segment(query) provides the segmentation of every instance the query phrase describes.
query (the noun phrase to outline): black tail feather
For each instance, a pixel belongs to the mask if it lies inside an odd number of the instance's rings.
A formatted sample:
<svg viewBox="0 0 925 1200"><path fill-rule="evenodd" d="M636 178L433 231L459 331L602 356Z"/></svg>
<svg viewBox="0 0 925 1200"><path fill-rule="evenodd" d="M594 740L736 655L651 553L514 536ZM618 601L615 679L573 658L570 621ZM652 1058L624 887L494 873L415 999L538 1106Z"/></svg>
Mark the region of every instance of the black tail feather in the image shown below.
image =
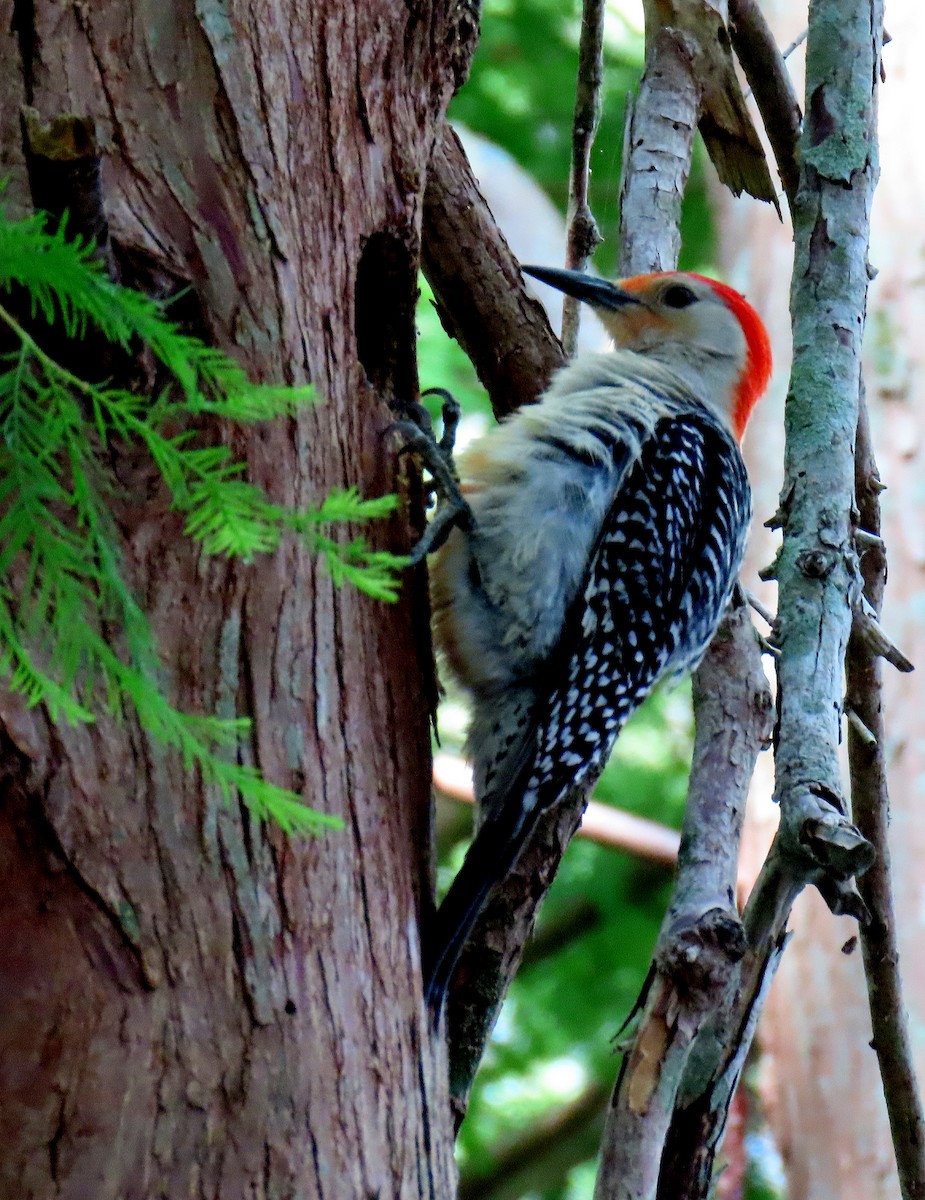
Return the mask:
<svg viewBox="0 0 925 1200"><path fill-rule="evenodd" d="M444 900L435 915L424 944L424 993L436 1026L463 950L493 890L513 869L534 827L536 814L534 810L507 812L502 809L489 814L481 826Z"/></svg>

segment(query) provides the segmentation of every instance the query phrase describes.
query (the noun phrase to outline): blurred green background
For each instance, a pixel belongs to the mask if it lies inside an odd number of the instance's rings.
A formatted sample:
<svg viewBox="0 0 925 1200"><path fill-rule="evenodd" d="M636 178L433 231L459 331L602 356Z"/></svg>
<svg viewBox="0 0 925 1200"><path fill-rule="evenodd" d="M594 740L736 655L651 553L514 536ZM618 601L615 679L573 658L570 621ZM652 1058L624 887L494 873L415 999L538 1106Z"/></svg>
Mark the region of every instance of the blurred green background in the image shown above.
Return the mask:
<svg viewBox="0 0 925 1200"><path fill-rule="evenodd" d="M639 993L670 892L671 874L665 869L576 838L544 906L532 947L507 1001L476 1082L458 1143L462 1200L591 1200L603 1108L620 1064L613 1040ZM535 179L561 212L565 213L581 6L574 0L484 0L480 44L469 80L451 105L450 118L504 149ZM658 691L625 729L594 798L675 827L680 827L693 737L688 683ZM639 0L607 0L604 112L592 159L591 201L605 241L594 258L597 272L613 275L616 257L617 203L626 96L638 84L643 58L642 12ZM488 403L462 350L444 334L424 279L418 317L421 386L449 388L464 405L464 437L485 427L490 419ZM699 144L684 210L682 267L710 270L713 238L702 148ZM472 821L469 810L443 814L439 882L444 889L464 856ZM760 1129L755 1131L747 1200L766 1200L779 1194L764 1176L774 1176L774 1153ZM458 696L450 695L440 714L442 748L461 753L464 719Z"/></svg>

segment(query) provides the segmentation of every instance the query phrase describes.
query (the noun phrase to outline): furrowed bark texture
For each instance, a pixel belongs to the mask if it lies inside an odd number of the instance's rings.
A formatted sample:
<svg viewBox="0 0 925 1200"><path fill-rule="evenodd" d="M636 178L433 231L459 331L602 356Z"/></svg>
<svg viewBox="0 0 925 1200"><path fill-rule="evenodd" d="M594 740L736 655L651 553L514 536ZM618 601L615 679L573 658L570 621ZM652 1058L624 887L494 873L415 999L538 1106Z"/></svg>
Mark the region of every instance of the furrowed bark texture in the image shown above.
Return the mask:
<svg viewBox="0 0 925 1200"><path fill-rule="evenodd" d="M428 880L429 804L428 684L407 667L427 629L422 580L410 582L403 603L387 608L333 583L293 544L249 568L200 557L144 467L119 463L133 495L119 510L128 568L174 672L167 685L182 708L254 718L246 759L318 808L344 818L345 830L312 841L287 839L209 792L131 724L57 728L10 696L2 697L0 856L4 881L0 965L0 1193L40 1198L449 1196L453 1189L452 1137L439 1056L421 1006L418 934L420 891ZM424 178L437 123L467 64L475 26L468 6L439 3L342 5L339 1L60 5L1 1L0 32L7 69L0 84L0 174L13 178L7 198L23 206L27 194L18 127L20 105L31 103L44 120L68 111L92 116L102 129L104 198L123 275L167 290L185 286L206 330L260 378L315 382L327 403L295 420L230 434L252 477L280 501L305 507L336 485L356 484L370 496L395 489L386 399L415 396L414 305ZM397 522L372 536L396 550Z"/></svg>

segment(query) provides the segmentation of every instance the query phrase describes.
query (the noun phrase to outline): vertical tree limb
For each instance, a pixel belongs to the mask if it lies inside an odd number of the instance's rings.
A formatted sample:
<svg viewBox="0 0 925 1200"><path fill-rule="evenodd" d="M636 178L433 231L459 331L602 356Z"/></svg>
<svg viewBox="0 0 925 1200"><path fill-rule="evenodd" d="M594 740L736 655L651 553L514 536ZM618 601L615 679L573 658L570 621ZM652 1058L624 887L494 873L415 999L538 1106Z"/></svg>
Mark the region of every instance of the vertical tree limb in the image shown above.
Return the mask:
<svg viewBox="0 0 925 1200"><path fill-rule="evenodd" d="M851 517L854 501L854 439L857 426L861 352L868 279L867 256L870 208L877 176L875 87L879 74L882 16L879 0L858 0L849 8L835 0L817 0L811 5L807 55L807 118L801 145L800 184L794 208L796 250L791 302L794 336L793 369L785 413L787 441L783 500L784 541L776 570L780 588L779 735L777 754L777 792L781 805L781 861L800 878L818 883L833 911L864 912L852 878L870 862L870 847L852 831L840 793L839 746L841 731L844 656L859 582Z"/></svg>
<svg viewBox="0 0 925 1200"><path fill-rule="evenodd" d="M880 12L862 1L849 16L830 0L811 7L807 91L810 120L803 136L800 187L795 201L797 258L793 289L795 356L792 390L788 403L788 482L782 507L787 519L781 570L781 713L778 756L778 794L782 804L782 825L743 917L749 944L736 989L702 1040L707 1062L695 1049L690 1077L701 1082L694 1095L682 1095L668 1149L660 1196L705 1197L726 1102L741 1068L734 1045L744 1049L783 945L790 907L803 885L814 881L834 911L865 914L853 879L871 863L871 846L849 822L839 795L837 753L840 725L843 656L855 577L850 522L853 488L852 457L866 288L867 221L876 174L874 92L879 68ZM832 41L839 21L841 42Z"/></svg>
<svg viewBox="0 0 925 1200"><path fill-rule="evenodd" d="M680 250L680 221L683 198L688 179L701 90L693 74L691 56L684 42L669 29L655 31L648 43L645 69L637 98L628 115L621 186L618 273L621 277L643 272L676 269Z"/></svg>
<svg viewBox="0 0 925 1200"><path fill-rule="evenodd" d="M597 1197L657 1196L667 1199L706 1194L717 1146L772 969L738 920L734 900L739 839L749 785L757 756L770 733L771 705L759 648L745 605L734 608L722 624L694 680L696 739L679 859L678 884L656 948L654 983L645 999L634 1044L618 1080L608 1118ZM658 1075L659 1088L644 1105L646 1077ZM704 1179L703 1192L680 1190L692 1183Z"/></svg>
<svg viewBox="0 0 925 1200"><path fill-rule="evenodd" d="M643 1001L637 1031L616 1085L603 1138L601 1167L595 1195L600 1200L674 1195L664 1179L663 1150L683 1143L675 1130L678 1098L700 1033L723 1003L748 946L735 907L738 844L747 793L756 757L768 736L770 702L755 635L745 606L739 606L727 616L693 682L697 731L679 860L678 883L658 941L650 987ZM680 243L679 224L701 94L686 45L669 30L659 30L650 40L646 71L628 128L622 195L620 275L676 267Z"/></svg>
<svg viewBox="0 0 925 1200"><path fill-rule="evenodd" d="M686 972L687 991L671 1005L664 997L671 984L666 951L677 932L666 924L656 955L656 975L644 1007L634 1046L617 1087L605 1137L604 1156L597 1197L705 1197L709 1188L715 1153L764 995L783 947L786 922L793 900L806 881L815 880L835 911L863 911L851 878L870 862L870 847L849 823L838 801L837 774L820 772L789 792L788 814L792 823L783 827L745 915L746 947L737 966L735 941L729 941L715 958L697 952L697 966L714 965L715 973ZM877 26L868 12L866 39L862 12L852 48L857 60L857 93L846 101L840 93L832 102L833 111L846 104L869 117L861 135L860 206L865 215L869 207L867 140L873 128L874 107L871 95L879 46ZM843 77L829 78L817 52L818 76L810 81L810 98L846 86ZM825 580L838 564L806 547L799 562ZM832 581L832 607L847 614L849 557L843 554L845 576ZM825 677L837 688L834 711L840 713L842 641L836 641L832 659L835 669ZM860 236L860 265L865 266L866 224L852 211L844 237ZM818 750L820 765L834 758L839 732L837 722ZM816 15L815 45L821 46L832 17ZM719 1000L708 1020L698 1020L705 992ZM809 194L821 186L818 173L801 181ZM815 146L842 129L815 130ZM809 256L822 251L809 232L804 241ZM852 312L863 312L863 293L850 299ZM792 745L800 746L806 734L791 730ZM679 874L697 867L685 861L682 846ZM851 498L840 509L845 531ZM693 817L696 793L692 787L687 819ZM841 471L841 487L846 490L852 473ZM670 1097L673 1111L666 1122L666 1099ZM648 1128L640 1129L640 1114L648 1118Z"/></svg>
<svg viewBox="0 0 925 1200"><path fill-rule="evenodd" d="M858 885L872 919L860 932L869 997L874 1046L882 1079L903 1200L918 1200L925 1195L925 1118L916 1074L902 993L888 845L889 798L884 751L885 732L882 705L881 659L855 629L849 641L846 662L846 691L848 702L869 735L849 725L848 750L853 814L859 828L876 849L877 858ZM861 396L855 454L858 527L871 535L880 535L879 477L871 443L866 403ZM865 596L879 616L886 579L886 557L881 543L874 540L860 557Z"/></svg>

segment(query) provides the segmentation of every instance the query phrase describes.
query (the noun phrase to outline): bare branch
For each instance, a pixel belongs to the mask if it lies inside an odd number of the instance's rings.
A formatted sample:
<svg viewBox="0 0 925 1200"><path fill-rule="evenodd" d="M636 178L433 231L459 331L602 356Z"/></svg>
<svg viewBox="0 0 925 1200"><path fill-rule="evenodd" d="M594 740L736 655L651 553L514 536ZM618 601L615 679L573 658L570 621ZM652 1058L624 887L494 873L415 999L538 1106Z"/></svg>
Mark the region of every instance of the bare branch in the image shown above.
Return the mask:
<svg viewBox="0 0 925 1200"><path fill-rule="evenodd" d="M780 589L779 738L777 753L777 792L781 803L780 864L798 881L815 882L834 911L865 912L852 880L869 862L872 852L850 823L840 792L839 746L844 662L858 580L851 514L854 502L854 438L857 425L861 345L868 279L867 256L870 206L877 176L874 82L878 76L881 18L879 3L859 2L847 8L836 0L817 0L812 9L807 54L808 115L801 145L801 176L794 212L796 251L792 300L794 359L785 419L787 440L783 497L784 539L776 567Z"/></svg>
<svg viewBox="0 0 925 1200"><path fill-rule="evenodd" d="M879 657L854 626L845 661L848 705L871 735L866 739L854 724L849 725L848 748L853 814L858 827L876 849L876 860L858 886L872 918L861 930L862 951L869 995L874 1047L880 1068L903 1199L918 1200L925 1195L925 1117L916 1075L901 987L895 913L892 894L888 837L889 799L884 748L881 665ZM857 501L860 525L879 536L880 527L879 488L869 486L871 480L879 480L870 437L866 406L862 395L855 452ZM886 579L886 555L878 536L879 545L871 543L860 561L867 599L879 616Z"/></svg>
<svg viewBox="0 0 925 1200"><path fill-rule="evenodd" d="M914 665L891 641L880 624L876 613L861 595L854 608L853 636L865 645L870 653L884 659L901 672L910 674L914 669ZM859 543L862 553L874 546L862 547Z"/></svg>
<svg viewBox="0 0 925 1200"><path fill-rule="evenodd" d="M581 820L585 796L581 793L567 797L563 804L543 816L529 845L501 886L496 888L478 921L463 952L448 999L447 1014L451 1101L458 1126L466 1112L471 1085L510 982L520 965L524 947L531 934L540 905L554 879L562 857Z"/></svg>
<svg viewBox="0 0 925 1200"><path fill-rule="evenodd" d="M601 113L601 88L603 73L603 46L604 0L584 0L574 114L567 222L566 268L585 271L589 258L603 239L589 206L588 195L590 171L590 157ZM566 354L571 358L576 351L580 318L580 301L567 295L563 301L562 342Z"/></svg>
<svg viewBox="0 0 925 1200"><path fill-rule="evenodd" d="M662 1151L674 1127L676 1097L699 1034L728 992L747 944L735 908L738 842L745 800L756 757L769 733L770 703L757 642L744 606L728 615L695 679L696 742L682 840L677 890L660 936L653 979L643 1004L637 1032L617 1084L607 1119L596 1195L603 1198L654 1195L661 1169ZM650 44L645 75L628 127L622 196L620 275L676 267L681 201L686 183L700 94L687 49L670 30L662 30Z"/></svg>
<svg viewBox="0 0 925 1200"><path fill-rule="evenodd" d="M726 0L644 0L647 44L653 43L658 32L668 32L685 48L702 95L698 119L700 132L721 182L737 195L744 191L777 207L776 192L770 176L763 146L754 126L735 70L726 23Z"/></svg>
<svg viewBox="0 0 925 1200"><path fill-rule="evenodd" d="M773 628L777 619L752 592L746 590L745 597L749 605L762 619L767 625Z"/></svg>
<svg viewBox="0 0 925 1200"><path fill-rule="evenodd" d="M695 1165L709 1183L714 1153L747 1045L741 1045L769 973L767 954L755 952L739 921L734 902L739 838L749 784L757 756L770 735L771 703L757 642L744 604L730 611L693 680L697 731L679 863L679 882L656 949L656 979L646 999L634 1044L620 1077L608 1117L597 1195L618 1198L657 1194L668 1198L689 1194L679 1188ZM662 1038L664 1013L672 1011L670 1037ZM728 1085L724 1090L716 1084L722 1074Z"/></svg>
<svg viewBox="0 0 925 1200"><path fill-rule="evenodd" d="M868 746L876 746L878 741L877 737L865 723L854 707L846 703L844 707L845 716L850 728L863 743Z"/></svg>
<svg viewBox="0 0 925 1200"><path fill-rule="evenodd" d="M734 49L742 65L758 106L775 158L778 170L791 211L795 202L799 171L797 155L802 118L800 108L787 67L756 0L730 0L730 32Z"/></svg>
<svg viewBox="0 0 925 1200"><path fill-rule="evenodd" d="M628 112L621 190L618 275L625 276L647 271L676 269L679 254L681 207L690 169L693 140L697 122L700 88L692 74L691 55L672 30L661 30L654 36L647 49L646 65L637 99Z"/></svg>
<svg viewBox="0 0 925 1200"><path fill-rule="evenodd" d="M806 28L783 50L782 57L786 60L805 42L808 35L808 28ZM884 45L887 44L888 39L884 31Z"/></svg>
<svg viewBox="0 0 925 1200"><path fill-rule="evenodd" d="M540 304L527 295L517 263L480 193L462 146L449 124L443 124L434 149L424 201L422 267L435 295L440 316L448 334L457 339L472 361L499 417L537 399L565 357Z"/></svg>

